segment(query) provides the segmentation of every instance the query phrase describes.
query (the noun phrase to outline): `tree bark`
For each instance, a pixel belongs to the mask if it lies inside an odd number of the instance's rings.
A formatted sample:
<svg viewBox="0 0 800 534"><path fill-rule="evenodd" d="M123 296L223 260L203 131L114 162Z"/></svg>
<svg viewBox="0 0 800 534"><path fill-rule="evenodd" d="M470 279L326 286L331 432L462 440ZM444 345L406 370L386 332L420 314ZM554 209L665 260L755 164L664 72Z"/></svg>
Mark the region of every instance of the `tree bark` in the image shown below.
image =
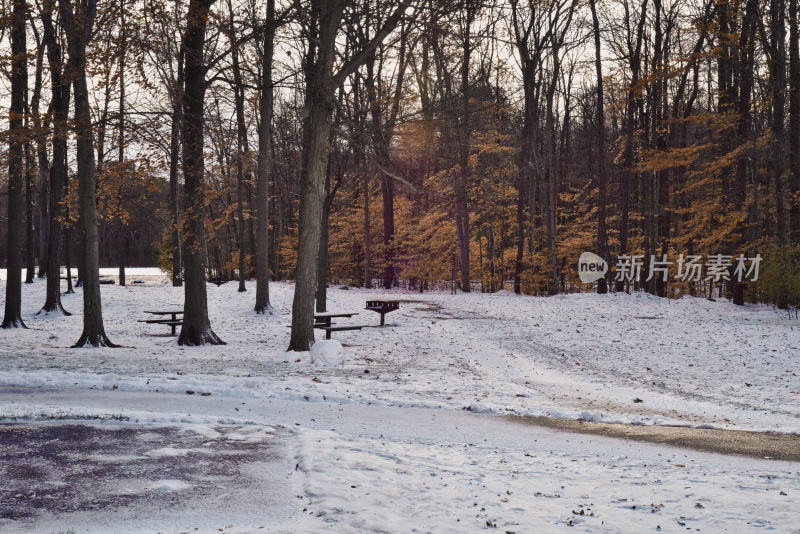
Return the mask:
<svg viewBox="0 0 800 534"><path fill-rule="evenodd" d="M393 245L395 229L394 216L394 184L389 176L381 175L379 178L381 185L383 217L384 268L382 278L382 286L387 289L393 287L395 280L394 257ZM372 140L375 157L385 166L388 162L388 152L386 135L383 128L382 119L383 115L375 72L375 54L372 54L366 64L367 76L365 82L371 117L372 135Z"/></svg>
<svg viewBox="0 0 800 534"><path fill-rule="evenodd" d="M489 288L489 293L494 293L497 289L496 285L495 252L495 247L494 230L490 225L487 229L487 259L489 263L489 273L490 277Z"/></svg>
<svg viewBox="0 0 800 534"><path fill-rule="evenodd" d="M256 206L257 210L255 254L256 272L256 295L255 312L261 314L266 313L271 307L269 295L269 188L273 162L271 128L273 109L273 92L272 67L274 50L275 22L275 0L267 0L267 19L265 23L263 47L261 92L260 97L260 118L258 134L258 142L259 150L257 164Z"/></svg>
<svg viewBox="0 0 800 534"><path fill-rule="evenodd" d="M36 259L35 250L33 212L34 197L33 184L33 173L34 165L31 150L31 140L27 139L24 146L25 170L25 182L26 232L26 274L25 283L29 284L33 283L35 275ZM25 130L29 132L28 122L26 117L25 124Z"/></svg>
<svg viewBox="0 0 800 534"><path fill-rule="evenodd" d="M598 169L597 173L598 195L598 233L597 238L598 254L608 262L607 228L606 223L606 176L605 153L606 149L605 128L604 93L602 67L600 29L596 9L596 0L590 0L590 6L592 17L595 51L595 65L597 81L597 126L598 130L597 143L597 161ZM597 293L602 294L608 293L607 281L605 277L598 280Z"/></svg>
<svg viewBox="0 0 800 534"><path fill-rule="evenodd" d="M239 237L238 242L238 292L246 292L245 281L247 277L246 271L246 247L244 213L244 184L245 176L244 161L245 155L249 150L247 143L247 135L244 114L244 88L242 84L241 71L239 60L239 46L236 39L232 1L228 0L229 16L229 39L231 50L234 98L237 128L237 144L236 161L237 183L237 233Z"/></svg>
<svg viewBox="0 0 800 534"><path fill-rule="evenodd" d="M317 274L317 279L315 300L316 304L315 309L316 313L323 313L327 311L327 290L329 263L329 219L332 202L332 196L330 184L330 163L326 174L325 183L326 197L323 204L320 237Z"/></svg>
<svg viewBox="0 0 800 534"><path fill-rule="evenodd" d="M180 235L181 220L178 205L178 193L179 165L181 142L181 126L183 119L183 106L185 46L182 42L178 53L177 78L173 91L170 144L169 182L168 205L168 211L170 219L170 239L172 254L172 287L179 287L183 285L182 266L182 245Z"/></svg>
<svg viewBox="0 0 800 534"><path fill-rule="evenodd" d="M784 244L786 240L786 218L784 196L784 174L786 169L785 146L785 95L786 87L785 6L785 0L771 0L770 9L770 88L772 103L772 169L776 211L776 237L779 244Z"/></svg>
<svg viewBox="0 0 800 534"><path fill-rule="evenodd" d="M622 177L620 192L620 256L628 253L630 206L631 187L634 173L633 168L633 144L635 129L635 116L637 105L637 86L639 81L643 35L646 18L646 11L648 0L642 0L641 10L635 39L635 46L630 55L631 83L627 93L626 112L624 124L625 136ZM624 281L616 281L616 291L624 291Z"/></svg>
<svg viewBox="0 0 800 534"><path fill-rule="evenodd" d="M469 175L469 162L471 129L469 95L469 76L470 58L472 50L471 37L471 26L480 8L478 3L471 0L467 0L464 8L465 12L465 21L462 42L461 75L461 122L459 150L459 168L454 178L455 209L461 280L461 288L463 292L470 292L471 288L470 267L470 234L469 211L467 203L467 186Z"/></svg>
<svg viewBox="0 0 800 534"><path fill-rule="evenodd" d="M11 22L11 99L9 111L8 194L7 277L4 317L1 328L26 328L21 316L21 241L24 176L23 171L23 147L26 133L23 124L24 104L27 87L26 29L25 24L27 9L26 0L14 0Z"/></svg>
<svg viewBox="0 0 800 534"><path fill-rule="evenodd" d="M334 100L334 91L355 69L366 61L369 54L398 24L410 1L404 0L370 42L346 61L334 75L333 64L336 51L335 40L343 16L344 0L311 0L311 9L318 21L318 31L309 31L309 53L306 66L306 108L308 119L304 125L304 145L299 217L298 257L292 313L291 337L288 351L308 351L314 341L314 298L316 291L318 257L323 209L326 196L325 183Z"/></svg>
<svg viewBox="0 0 800 534"><path fill-rule="evenodd" d="M118 138L118 160L119 166L118 173L122 173L125 156L125 64L126 45L125 6L124 0L120 0L120 28L122 44L119 61L120 92L119 99ZM127 242L125 232L125 225L123 215L123 190L124 178L121 178L118 183L119 190L116 191L118 204L117 217L117 236L119 251L118 281L120 286L126 286L126 275L125 271Z"/></svg>
<svg viewBox="0 0 800 534"><path fill-rule="evenodd" d="M65 266L67 282L67 288L64 294L74 294L74 289L72 279L72 260L71 256L72 244L72 221L64 228L63 245ZM63 199L68 195L69 177L65 170L64 190L62 196ZM64 207L64 221L71 221L71 217L69 207ZM68 169L67 160L67 156L65 151L64 160L64 169Z"/></svg>
<svg viewBox="0 0 800 534"><path fill-rule="evenodd" d="M363 187L364 200L363 207L363 220L364 242L363 252L364 254L364 288L372 288L371 257L371 241L370 212L369 197L370 193L369 188L369 178L365 176Z"/></svg>
<svg viewBox="0 0 800 534"><path fill-rule="evenodd" d="M205 268L205 185L204 181L203 124L206 67L203 62L203 50L209 9L214 0L191 0L188 7L187 24L184 39L185 63L185 89L183 99L183 156L185 184L184 188L186 220L184 232L185 270L184 307L184 320L178 340L179 345L195 346L207 344L225 344L212 330L208 316Z"/></svg>
<svg viewBox="0 0 800 534"><path fill-rule="evenodd" d="M401 100L406 67L407 31L402 31L394 91L391 98L387 98L389 91L388 84L381 79L384 62L383 50L379 49L380 55L377 72L375 68L376 54L370 54L366 64L367 75L366 86L372 125L372 143L376 159L384 166L390 165L389 147L393 137ZM394 200L394 182L392 177L382 173L380 177L383 207L383 219L384 265L382 285L388 290L397 284L397 273L395 267L395 252L394 245L395 233ZM392 103L388 105L385 113L382 106L387 100ZM386 87L386 93L380 94L380 87Z"/></svg>
<svg viewBox="0 0 800 534"><path fill-rule="evenodd" d="M94 153L94 139L90 113L89 96L86 75L86 47L91 36L96 14L96 0L90 0L80 5L81 9L75 12L71 0L60 0L60 14L66 30L68 39L69 58L68 67L73 76L74 105L76 138L77 172L79 183L79 229L81 237L83 296L84 307L83 318L83 332L74 347L93 346L114 347L104 331L99 278L99 257L96 200L96 173Z"/></svg>
<svg viewBox="0 0 800 534"><path fill-rule="evenodd" d="M560 70L559 48L561 44L554 35L552 42L552 59L553 65L550 84L546 92L545 105L545 112L544 145L542 149L544 156L544 172L543 181L546 185L547 199L547 236L550 261L550 276L548 294L556 294L559 290L559 269L556 244L557 225L556 218L558 195L558 188L554 163L555 155L555 128L554 101Z"/></svg>
<svg viewBox="0 0 800 534"><path fill-rule="evenodd" d="M756 32L758 0L748 0L740 33L739 50L739 90L737 135L739 144L745 144L750 142L751 132L751 94L753 89L755 60L754 55ZM742 208L746 205L747 193L747 170L751 152L747 150L737 158L736 177L732 195L733 205L737 208ZM734 291L733 304L744 305L744 283L732 283ZM742 245L745 241L745 224L738 224L740 236L738 245Z"/></svg>
<svg viewBox="0 0 800 534"><path fill-rule="evenodd" d="M790 223L792 231L791 240L794 244L800 242L800 184L800 32L798 28L798 0L789 0L789 25L790 29L789 46L789 111L790 183L790 196L791 200L790 215Z"/></svg>
<svg viewBox="0 0 800 534"><path fill-rule="evenodd" d="M344 3L340 0L322 2L316 0L311 2L312 8L319 13L319 27L316 33L316 46L310 42L309 47L315 47L316 56L312 68L306 71L308 87L306 105L309 115L307 131L304 135L304 156L299 215L299 236L295 291L293 300L291 337L288 351L308 351L314 341L313 315L317 278L318 258L323 211L326 194L325 183L332 113L334 109L333 94L334 89L333 64L335 53L335 39L343 13Z"/></svg>
<svg viewBox="0 0 800 534"><path fill-rule="evenodd" d="M39 110L43 85L44 58L46 51L46 44L40 38L36 25L32 25L37 45L36 63L34 78L34 88L30 106L30 115L36 132L34 136L36 143L37 181L38 185L37 214L39 230L36 246L39 259L37 278L44 278L46 274L47 258L47 244L49 229L48 188L48 172L49 166L47 148L47 141L48 137L47 130L50 118L43 120Z"/></svg>
<svg viewBox="0 0 800 534"><path fill-rule="evenodd" d="M535 186L533 177L534 165L534 152L536 148L536 139L537 105L534 87L535 79L533 60L526 54L522 60L523 93L524 97L523 112L523 123L520 138L520 153L518 165L517 188L517 242L514 278L514 290L515 294L521 294L521 275L524 269L524 254L525 228L528 226L529 254L532 254L533 234L534 205L530 202L528 206L530 213L527 222L525 216L525 198L532 198L532 190ZM518 39L518 49L521 46Z"/></svg>

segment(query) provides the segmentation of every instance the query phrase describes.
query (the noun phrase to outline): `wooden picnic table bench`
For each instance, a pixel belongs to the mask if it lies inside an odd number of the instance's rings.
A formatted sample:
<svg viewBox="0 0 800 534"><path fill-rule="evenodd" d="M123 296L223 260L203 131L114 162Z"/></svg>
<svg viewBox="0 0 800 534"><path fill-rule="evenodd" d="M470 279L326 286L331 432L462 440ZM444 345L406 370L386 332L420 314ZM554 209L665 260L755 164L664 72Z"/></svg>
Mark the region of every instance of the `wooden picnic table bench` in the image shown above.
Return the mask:
<svg viewBox="0 0 800 534"><path fill-rule="evenodd" d="M315 326L318 324L323 325L329 327L332 325L332 318L349 318L353 316L358 314L358 312L320 312L314 314Z"/></svg>
<svg viewBox="0 0 800 534"><path fill-rule="evenodd" d="M385 326L385 314L399 309L399 301L383 300L371 300L366 302L366 306L365 309L380 313L380 326Z"/></svg>
<svg viewBox="0 0 800 534"><path fill-rule="evenodd" d="M334 326L331 319L338 318L349 318L359 313L357 312L321 312L314 315L315 325L314 323L314 328L323 329L326 333L326 339L331 339L331 332L336 331L361 330L365 325L348 325Z"/></svg>
<svg viewBox="0 0 800 534"><path fill-rule="evenodd" d="M161 316L170 315L170 319L165 318L137 320L137 322L160 324L162 324L170 326L172 336L176 335L176 327L183 325L183 319L176 316L184 314L183 310L160 310L158 311L145 311L145 313Z"/></svg>

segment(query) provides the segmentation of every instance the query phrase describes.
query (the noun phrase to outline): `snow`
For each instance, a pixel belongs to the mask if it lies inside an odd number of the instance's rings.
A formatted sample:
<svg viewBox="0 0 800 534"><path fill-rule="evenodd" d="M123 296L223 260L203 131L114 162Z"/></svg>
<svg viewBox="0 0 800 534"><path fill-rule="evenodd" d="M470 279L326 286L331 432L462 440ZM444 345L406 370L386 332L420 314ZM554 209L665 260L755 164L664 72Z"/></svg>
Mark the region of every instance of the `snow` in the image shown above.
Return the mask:
<svg viewBox="0 0 800 534"><path fill-rule="evenodd" d="M738 307L726 301L712 302L701 298L661 299L647 295L609 295L579 294L540 298L512 295L413 293L330 289L329 311L362 311L339 324L378 324L378 315L362 309L367 298L400 298L400 309L386 316L389 327L338 332L326 347L343 344L342 355L322 366L307 354L285 353L293 285L281 283L270 286L275 315L261 317L252 311L253 283L247 293L237 294L235 284L208 286L211 327L229 344L219 347L179 348L165 326L135 322L149 309L181 307L182 289L156 283L126 287L103 286L105 329L120 350L68 349L80 335L82 302L79 294L64 296L63 303L74 316L35 316L44 298L44 282L24 286L23 315L30 329L4 333L4 365L0 385L127 389L136 391L212 393L252 398L324 399L403 406L421 406L599 421L678 425L800 433L800 383L795 362L800 351L800 323L773 309L759 306Z"/></svg>
<svg viewBox="0 0 800 534"><path fill-rule="evenodd" d="M798 515L785 489L795 496L799 481L795 466L783 465L785 471L770 464L734 461L732 465L712 455L684 455L668 449L612 450L604 443L553 444L547 449L536 443L521 447L490 445L480 440L469 444L442 442L400 442L338 435L330 431L306 432L298 465L308 476L306 488L311 511L331 524L336 532L371 532L400 531L471 532L490 527L516 532L549 532L572 525L585 532L637 532L674 531L680 528L743 532L747 525L771 528L796 528Z"/></svg>
<svg viewBox="0 0 800 534"><path fill-rule="evenodd" d="M311 363L318 366L329 367L339 365L344 359L344 350L342 344L336 340L331 339L329 340L322 340L315 343L310 350Z"/></svg>
<svg viewBox="0 0 800 534"><path fill-rule="evenodd" d="M150 485L150 489L163 492L178 491L190 488L191 485L181 480L168 479L166 480L158 480Z"/></svg>
<svg viewBox="0 0 800 534"><path fill-rule="evenodd" d="M720 455L589 435L573 434L521 423L518 419L450 410L288 400L244 401L234 398L94 390L25 391L26 402L35 402L42 413L78 406L94 409L125 406L124 412L141 425L164 424L173 418L201 437L211 428L218 443L233 443L237 433L262 443L268 438L291 432L287 457L259 478L280 480L288 475L290 503L283 503L285 518L274 518L270 526L277 532L477 532L495 524L501 532L550 532L572 530L583 532L670 532L699 529L706 532L745 532L754 527L781 532L797 532L796 500L800 487L798 463ZM256 532L264 523L237 508L218 513L215 521L206 519L201 532L213 532L221 524L233 523L240 532ZM81 524L98 533L110 514L97 514L96 519L80 515L60 517L61 526ZM191 531L199 522L186 516L168 522L177 531ZM130 482L126 486L132 492L152 490L153 483ZM114 532L148 532L130 521ZM263 471L259 464L251 464L246 473ZM0 393L0 405L7 404L11 395ZM127 515L146 517L139 507ZM201 421L226 421L211 426Z"/></svg>
<svg viewBox="0 0 800 534"><path fill-rule="evenodd" d="M125 272L127 277L155 277L168 279L170 275L166 272L157 267L126 267ZM103 267L98 270L101 277L116 277L119 273L119 269L114 267ZM7 280L7 269L0 269L0 280ZM24 280L28 269L23 268L21 271L21 279ZM77 267L71 267L72 276L77 276ZM61 273L66 274L66 269L62 266Z"/></svg>
<svg viewBox="0 0 800 534"><path fill-rule="evenodd" d="M590 532L674 531L699 528L705 531L744 531L749 527L799 533L800 513L792 506L800 490L798 464L725 456L608 438L582 436L508 421L505 415L547 416L574 420L748 430L800 434L800 381L796 364L800 349L800 323L769 307L687 297L673 301L644 294L578 294L541 298L511 294L450 294L329 288L328 310L360 314L336 324L378 325L379 316L363 309L366 299L400 299L400 309L386 316L387 327L333 333L334 340L316 342L310 353L286 352L293 288L289 282L270 285L273 314L262 316L252 312L255 285L238 294L235 283L208 287L211 327L228 345L180 348L165 326L135 322L148 310L182 307L184 289L161 283L156 272L128 270L128 276L143 277L144 285L102 287L105 328L119 349L69 349L81 333L81 294L63 296L63 304L74 316L35 315L44 300L45 281L23 286L23 315L29 330L2 331L0 378L0 420L31 423L86 420L94 424L167 425L190 429L204 440L249 446L290 431L282 469L292 473L292 504L273 514L272 530L299 532L467 532L496 527L502 531L551 531L564 527ZM150 446L135 453L140 458L184 461L210 454L203 443L164 442L154 438ZM194 482L168 476L131 485L137 492L162 488L167 495L194 495ZM87 531L103 532L110 515L84 513L47 519L55 531L70 525L87 525ZM169 528L215 532L225 511L192 522L184 512ZM114 531L145 532L165 514L145 523L146 509L135 509ZM264 522L244 514L233 530L257 529ZM199 502L218 507L227 499L205 497Z"/></svg>

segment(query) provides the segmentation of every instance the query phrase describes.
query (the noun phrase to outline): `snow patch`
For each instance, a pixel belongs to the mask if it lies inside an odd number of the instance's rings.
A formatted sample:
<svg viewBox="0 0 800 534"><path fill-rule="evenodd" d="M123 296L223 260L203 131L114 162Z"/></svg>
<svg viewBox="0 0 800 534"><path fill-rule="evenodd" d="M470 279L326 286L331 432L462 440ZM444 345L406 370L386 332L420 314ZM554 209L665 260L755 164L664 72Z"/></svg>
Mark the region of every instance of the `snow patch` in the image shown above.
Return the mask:
<svg viewBox="0 0 800 534"><path fill-rule="evenodd" d="M161 492L166 492L179 491L187 489L191 487L191 485L182 480L172 479L164 479L155 481L149 488Z"/></svg>

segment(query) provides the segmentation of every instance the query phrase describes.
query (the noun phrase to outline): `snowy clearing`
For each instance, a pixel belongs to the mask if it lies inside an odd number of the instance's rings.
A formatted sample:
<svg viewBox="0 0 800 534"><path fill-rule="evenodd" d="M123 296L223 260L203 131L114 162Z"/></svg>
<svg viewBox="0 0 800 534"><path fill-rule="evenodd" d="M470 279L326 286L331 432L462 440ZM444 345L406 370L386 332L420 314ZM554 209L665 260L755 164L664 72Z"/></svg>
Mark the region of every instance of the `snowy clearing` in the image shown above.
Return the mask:
<svg viewBox="0 0 800 534"><path fill-rule="evenodd" d="M121 349L69 349L81 331L81 294L63 297L71 316L34 316L44 299L44 282L23 286L23 316L30 330L3 331L0 381L0 436L8 436L19 423L41 433L42 426L87 424L110 431L127 426L147 435L162 427L183 438L156 438L141 449L89 450L72 458L79 465L106 463L107 475L132 502L93 509L56 510L13 520L0 512L0 532L107 532L111 523L115 532L261 532L469 532L496 528L501 532L549 532L555 530L598 532L684 531L739 532L754 528L799 533L800 470L797 463L728 456L523 425L497 415L542 415L570 419L800 433L800 384L795 366L800 349L800 324L767 307L745 307L693 298L670 301L643 295L575 295L535 298L503 293L493 295L391 292L330 288L328 310L360 313L340 324L378 325L378 315L362 309L367 299L400 299L400 309L386 316L387 327L334 333L335 343L321 345L316 353L286 353L292 284L271 284L273 315L260 317L251 312L254 286L241 295L233 283L208 287L211 323L226 346L181 349L164 325L137 323L145 310L181 307L183 289L157 283L102 287L106 332ZM268 442L277 455L271 468L256 460L238 465L248 478L281 491L216 493L204 443L222 440L246 448ZM124 467L139 462L191 466L192 476L180 468L135 474ZM60 480L52 471L35 484Z"/></svg>
<svg viewBox="0 0 800 534"><path fill-rule="evenodd" d="M292 284L272 284L273 316L259 317L252 311L253 287L245 294L236 293L236 283L208 287L210 316L214 331L229 344L219 347L181 348L167 335L169 327L135 322L146 317L144 310L182 307L183 289L161 284L102 287L106 333L124 349L76 350L68 348L81 334L81 295L66 296L62 301L73 317L35 316L43 300L44 282L24 286L23 315L30 329L4 332L2 385L95 388L117 388L134 391L182 392L188 390L245 397L329 400L459 409L609 422L628 422L800 433L800 381L796 364L800 351L800 323L768 307L741 307L699 298L661 299L647 295L609 295L579 294L541 298L501 294L396 293L356 289L330 289L328 310L360 313L340 323L378 325L378 315L362 309L367 298L401 299L400 309L387 315L388 327L334 333L334 339L345 345L340 365L322 365L308 354L286 353Z"/></svg>

